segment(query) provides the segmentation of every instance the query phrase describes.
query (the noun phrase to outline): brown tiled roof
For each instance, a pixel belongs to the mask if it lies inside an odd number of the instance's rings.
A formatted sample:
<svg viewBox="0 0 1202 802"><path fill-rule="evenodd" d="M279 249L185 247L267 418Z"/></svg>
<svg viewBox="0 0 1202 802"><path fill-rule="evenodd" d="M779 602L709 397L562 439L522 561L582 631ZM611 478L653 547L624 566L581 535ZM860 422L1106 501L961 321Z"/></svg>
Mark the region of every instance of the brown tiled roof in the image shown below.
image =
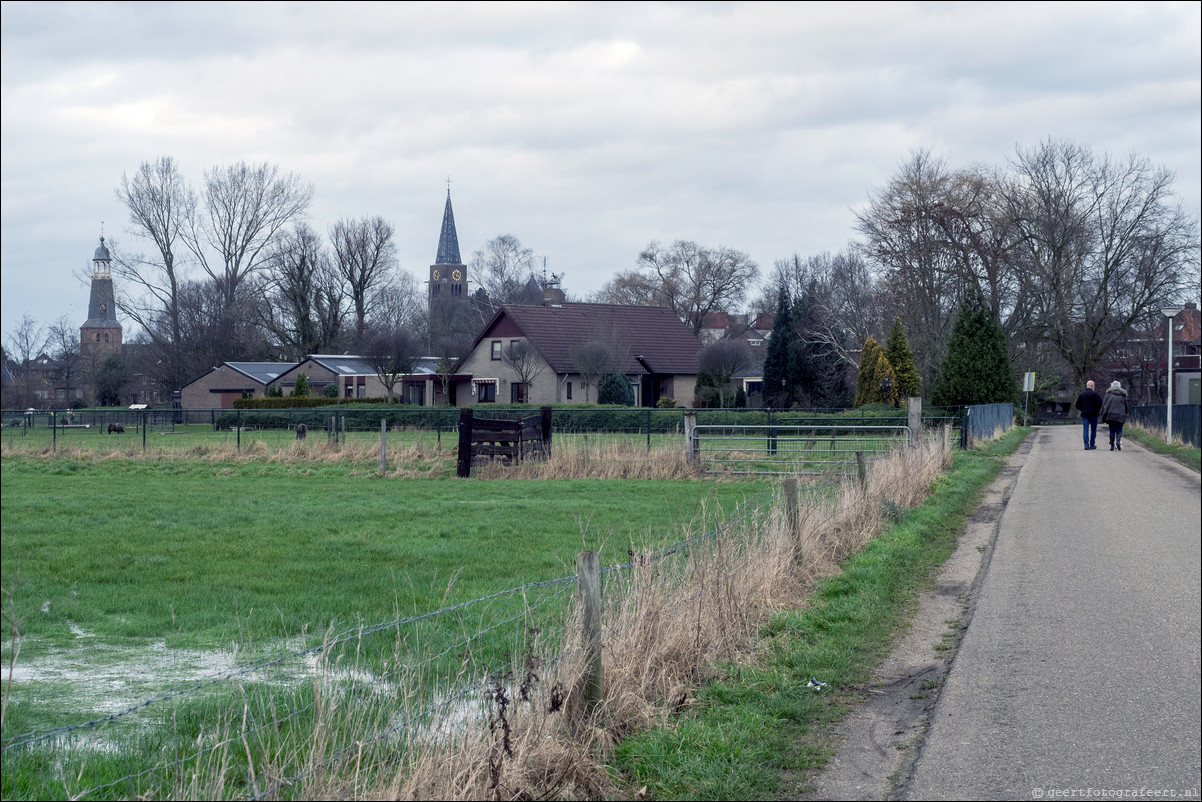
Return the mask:
<svg viewBox="0 0 1202 802"><path fill-rule="evenodd" d="M645 373L636 356L641 356L655 373L672 374L696 374L698 370L698 354L702 346L696 336L668 308L595 304L564 304L557 306L506 306L501 309L473 344L473 348L499 328L507 329L506 323L516 324L556 373L576 372L571 356L574 346L590 340L619 340L627 353L617 369L627 373Z"/></svg>

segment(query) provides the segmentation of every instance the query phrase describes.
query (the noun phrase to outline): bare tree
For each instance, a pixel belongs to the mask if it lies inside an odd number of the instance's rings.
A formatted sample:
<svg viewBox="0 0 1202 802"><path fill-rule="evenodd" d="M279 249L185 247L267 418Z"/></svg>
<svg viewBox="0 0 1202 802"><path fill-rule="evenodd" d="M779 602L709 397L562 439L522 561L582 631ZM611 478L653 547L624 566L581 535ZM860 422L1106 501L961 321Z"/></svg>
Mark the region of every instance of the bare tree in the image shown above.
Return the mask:
<svg viewBox="0 0 1202 802"><path fill-rule="evenodd" d="M786 260L777 260L771 278L773 290L756 303L765 312L776 310L776 288L786 287L791 298L805 301L805 323L798 322L796 335L820 352L832 355L848 366L855 367L858 363L858 345L870 336L882 338L883 314L880 294L867 263L856 248L851 247L834 254L827 252L804 258L796 254Z"/></svg>
<svg viewBox="0 0 1202 802"><path fill-rule="evenodd" d="M382 326L368 331L365 341L364 355L385 388L389 402L396 400L395 386L406 376L412 374L417 361L421 357L422 347L420 339L408 330L401 327L386 327Z"/></svg>
<svg viewBox="0 0 1202 802"><path fill-rule="evenodd" d="M590 403L590 387L598 386L606 374L610 373L615 360L613 350L606 342L588 338L573 346L570 351L571 358L577 372L581 378L581 384L585 391L585 402Z"/></svg>
<svg viewBox="0 0 1202 802"><path fill-rule="evenodd" d="M469 265L471 274L487 294L491 314L505 304L519 303L523 299L528 282L534 277L534 254L530 248L523 247L519 239L507 233L489 240L482 249L474 252Z"/></svg>
<svg viewBox="0 0 1202 802"><path fill-rule="evenodd" d="M716 342L702 350L699 355L699 369L711 378L717 391L720 407L732 407L737 392L732 384L733 378L740 375L750 367L753 361L749 347L743 339L723 339Z"/></svg>
<svg viewBox="0 0 1202 802"><path fill-rule="evenodd" d="M281 235L268 256L263 301L258 307L262 323L272 335L281 351L289 358L299 359L307 354L326 352L339 338L345 306L345 289L341 278L335 271L319 235L303 223L298 223L292 230Z"/></svg>
<svg viewBox="0 0 1202 802"><path fill-rule="evenodd" d="M526 341L519 340L510 343L502 352L502 363L514 371L525 392L525 399L529 400L529 392L537 378L545 371L548 365L541 355Z"/></svg>
<svg viewBox="0 0 1202 802"><path fill-rule="evenodd" d="M1048 141L1034 148L1017 150L1013 165L1015 180L1007 187L1006 206L1010 220L1017 230L1021 255L1037 290L1031 295L1041 331L1073 370L1076 384L1080 387L1109 350L1154 310L1196 292L1199 282L1198 222L1173 202L1173 173L1133 154L1124 160L1096 156L1088 148L1073 143Z"/></svg>
<svg viewBox="0 0 1202 802"><path fill-rule="evenodd" d="M226 337L238 322L237 313L245 283L258 270L266 264L271 246L288 225L304 217L313 196L313 186L305 184L294 174L281 175L278 166L265 163L254 165L240 163L208 169L204 174L204 185L195 214L191 215L181 233L182 238L222 297L222 337Z"/></svg>
<svg viewBox="0 0 1202 802"><path fill-rule="evenodd" d="M957 309L964 297L966 286L957 253L950 247L938 212L952 202L954 176L944 161L923 150L913 154L883 189L870 193L868 207L857 215L859 232L863 235L862 251L879 269L878 279L883 296L888 302L884 319L900 318L911 337L924 387L930 386L941 364ZM884 330L872 334L883 340Z"/></svg>
<svg viewBox="0 0 1202 802"><path fill-rule="evenodd" d="M692 241L678 240L668 249L653 241L639 256L637 270L618 274L600 293L605 302L668 307L696 333L700 331L706 315L713 311L730 311L740 306L759 274L758 266L744 253L727 247L705 248Z"/></svg>
<svg viewBox="0 0 1202 802"><path fill-rule="evenodd" d="M116 302L121 311L146 332L159 355L155 377L164 389L176 389L188 379L180 308L182 288L187 279L186 264L180 253L183 233L194 217L196 204L195 194L183 177L178 164L172 157L163 156L152 162L143 162L133 176L123 175L115 195L129 212L130 226L125 230L136 239L153 247L151 254L124 253L111 244L114 275L133 288L118 295Z"/></svg>
<svg viewBox="0 0 1202 802"><path fill-rule="evenodd" d="M73 391L79 389L81 375L80 350L80 331L78 326L70 321L66 316L62 316L50 326L46 339L46 344L53 367L53 382L59 396L68 402L72 399Z"/></svg>
<svg viewBox="0 0 1202 802"><path fill-rule="evenodd" d="M346 284L355 319L354 333L356 341L362 340L377 297L377 290L384 283L396 264L394 238L395 228L379 216L354 220L342 218L330 228L329 236L334 247L336 268Z"/></svg>
<svg viewBox="0 0 1202 802"><path fill-rule="evenodd" d="M385 276L377 288L372 306L375 311L369 321L381 325L398 325L416 332L425 330L428 325L428 306L424 292L413 274L407 270L395 269Z"/></svg>
<svg viewBox="0 0 1202 802"><path fill-rule="evenodd" d="M47 347L47 337L44 330L30 314L24 314L16 328L5 335L5 351L13 366L13 377L17 388L16 399L18 405L22 407L32 406L39 397L39 392L45 392L45 383L38 364L38 359Z"/></svg>

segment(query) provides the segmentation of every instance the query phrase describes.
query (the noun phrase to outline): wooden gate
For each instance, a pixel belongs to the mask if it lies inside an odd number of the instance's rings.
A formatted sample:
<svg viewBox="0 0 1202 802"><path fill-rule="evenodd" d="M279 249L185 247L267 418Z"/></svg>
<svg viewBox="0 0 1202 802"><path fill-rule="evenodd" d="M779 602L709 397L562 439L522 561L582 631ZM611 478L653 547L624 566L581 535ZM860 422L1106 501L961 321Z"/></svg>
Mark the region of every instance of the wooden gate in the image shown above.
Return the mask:
<svg viewBox="0 0 1202 802"><path fill-rule="evenodd" d="M551 407L541 407L538 414L525 416L518 420L507 420L475 418L473 408L461 409L459 425L459 444L457 466L458 477L469 477L472 464L497 460L509 465L529 459L544 460L551 455Z"/></svg>

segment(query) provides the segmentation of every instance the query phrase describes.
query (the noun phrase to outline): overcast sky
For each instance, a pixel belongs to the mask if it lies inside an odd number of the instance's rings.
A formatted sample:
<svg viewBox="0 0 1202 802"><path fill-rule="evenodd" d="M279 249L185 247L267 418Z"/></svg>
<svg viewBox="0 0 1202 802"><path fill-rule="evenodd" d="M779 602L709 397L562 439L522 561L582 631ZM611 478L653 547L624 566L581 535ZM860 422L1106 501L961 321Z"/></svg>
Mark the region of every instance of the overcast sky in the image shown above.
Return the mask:
<svg viewBox="0 0 1202 802"><path fill-rule="evenodd" d="M434 4L2 3L2 316L5 335L28 313L46 326L64 315L77 326L86 319L90 260L100 234L132 247L127 214L113 195L122 175L161 155L173 156L194 184L206 168L241 161L274 163L315 186L310 222L320 232L341 217L382 216L394 224L400 265L423 281L435 257L448 176L463 259L494 237L511 233L547 262L573 296L597 291L616 271L630 269L648 242L682 239L742 249L767 272L778 258L839 250L855 237L854 214L914 150L927 147L954 167L1005 163L1016 149L1048 138L1072 140L1120 157L1134 151L1176 172L1179 199L1198 216L1202 106L1200 3L871 4L435 3Z"/></svg>

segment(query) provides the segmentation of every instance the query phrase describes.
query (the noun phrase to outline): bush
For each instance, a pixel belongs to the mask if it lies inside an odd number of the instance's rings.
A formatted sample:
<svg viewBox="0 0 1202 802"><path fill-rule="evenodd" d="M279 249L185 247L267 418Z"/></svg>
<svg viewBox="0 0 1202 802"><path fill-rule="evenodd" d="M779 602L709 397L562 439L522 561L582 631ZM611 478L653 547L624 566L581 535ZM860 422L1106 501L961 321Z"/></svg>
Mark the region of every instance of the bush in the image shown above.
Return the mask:
<svg viewBox="0 0 1202 802"><path fill-rule="evenodd" d="M602 381L598 389L598 404L609 405L609 404L630 407L634 405L635 401L634 391L628 379L623 374L609 374Z"/></svg>
<svg viewBox="0 0 1202 802"><path fill-rule="evenodd" d="M661 396L656 403L656 408L661 409L674 409L677 405L675 399L667 396Z"/></svg>

